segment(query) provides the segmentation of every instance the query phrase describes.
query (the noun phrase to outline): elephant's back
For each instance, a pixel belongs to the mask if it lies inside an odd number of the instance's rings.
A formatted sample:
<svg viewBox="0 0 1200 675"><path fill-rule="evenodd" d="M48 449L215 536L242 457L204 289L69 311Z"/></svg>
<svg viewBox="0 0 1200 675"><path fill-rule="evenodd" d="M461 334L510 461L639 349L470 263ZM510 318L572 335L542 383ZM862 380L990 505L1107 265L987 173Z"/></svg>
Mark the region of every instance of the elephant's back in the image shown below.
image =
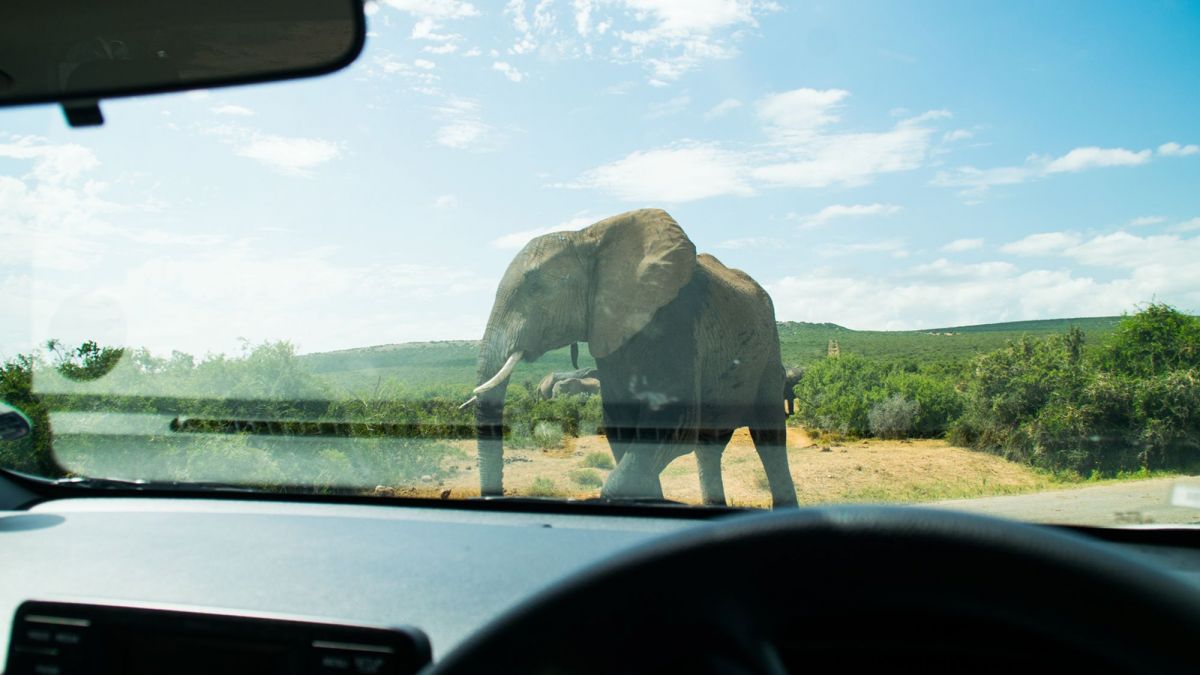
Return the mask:
<svg viewBox="0 0 1200 675"><path fill-rule="evenodd" d="M739 270L726 267L712 255L703 254L697 257L698 263L696 274L702 275L707 291L704 304L696 326L700 366L701 396L711 415L715 411L740 410L769 394L770 400L775 401L784 384L779 344L773 305L767 292L750 276Z"/></svg>

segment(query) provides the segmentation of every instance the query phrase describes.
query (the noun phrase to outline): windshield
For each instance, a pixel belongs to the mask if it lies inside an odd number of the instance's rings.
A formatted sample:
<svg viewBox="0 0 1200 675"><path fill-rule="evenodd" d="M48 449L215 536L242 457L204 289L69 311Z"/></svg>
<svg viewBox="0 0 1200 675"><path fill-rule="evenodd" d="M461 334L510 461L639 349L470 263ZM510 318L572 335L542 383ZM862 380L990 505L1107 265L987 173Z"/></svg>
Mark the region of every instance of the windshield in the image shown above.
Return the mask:
<svg viewBox="0 0 1200 675"><path fill-rule="evenodd" d="M103 102L104 127L73 131L47 106L5 110L0 139L0 418L33 431L0 443L0 467L38 476L440 499L504 496L770 507L852 501L944 504L1033 520L1096 523L1192 522L1186 479L1200 459L1200 145L1198 6L1185 3L780 3L761 0L605 0L480 2L391 0L367 4L367 49L350 69L313 80Z"/></svg>

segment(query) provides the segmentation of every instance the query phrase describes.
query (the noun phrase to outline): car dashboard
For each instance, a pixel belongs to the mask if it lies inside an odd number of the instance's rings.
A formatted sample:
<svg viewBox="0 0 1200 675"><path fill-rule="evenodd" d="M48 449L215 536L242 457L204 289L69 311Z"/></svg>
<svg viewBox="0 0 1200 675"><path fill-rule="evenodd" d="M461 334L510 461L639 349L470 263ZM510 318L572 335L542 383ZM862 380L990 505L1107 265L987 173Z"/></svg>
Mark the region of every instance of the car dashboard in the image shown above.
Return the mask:
<svg viewBox="0 0 1200 675"><path fill-rule="evenodd" d="M75 497L41 502L27 509L0 513L0 634L7 654L14 613L23 602L32 600L161 607L239 615L283 616L354 625L414 628L428 638L435 659L538 592L613 555L683 530L705 526L706 520L692 518L570 513L228 499L109 497ZM1096 532L1114 544L1200 588L1200 551L1188 545L1194 537L1190 530L1116 529Z"/></svg>

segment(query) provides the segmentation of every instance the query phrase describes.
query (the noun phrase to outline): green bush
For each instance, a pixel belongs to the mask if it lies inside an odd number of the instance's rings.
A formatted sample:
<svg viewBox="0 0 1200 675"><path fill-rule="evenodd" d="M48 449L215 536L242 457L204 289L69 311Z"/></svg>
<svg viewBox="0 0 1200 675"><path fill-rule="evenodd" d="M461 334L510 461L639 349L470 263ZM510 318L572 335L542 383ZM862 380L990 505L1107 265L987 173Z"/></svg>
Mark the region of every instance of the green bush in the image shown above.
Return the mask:
<svg viewBox="0 0 1200 675"><path fill-rule="evenodd" d="M901 394L894 394L889 398L873 405L868 414L870 430L873 435L882 438L890 439L907 438L914 428L920 405L915 401L909 400Z"/></svg>
<svg viewBox="0 0 1200 675"><path fill-rule="evenodd" d="M581 466L589 468L611 470L615 465L611 454L601 451L593 451L582 457Z"/></svg>
<svg viewBox="0 0 1200 675"><path fill-rule="evenodd" d="M534 480L527 494L534 497L561 497L562 493L557 487L553 480L544 477L538 476Z"/></svg>
<svg viewBox="0 0 1200 675"><path fill-rule="evenodd" d="M797 398L796 417L808 428L842 436L857 437L872 435L871 411L885 402L899 396L916 404L916 410L903 433L923 437L941 437L962 412L962 398L957 390L954 371L942 368L923 370L921 364L901 362L884 363L872 361L855 354L847 354L835 359L824 359L809 366L802 381L796 387Z"/></svg>
<svg viewBox="0 0 1200 675"><path fill-rule="evenodd" d="M534 444L540 449L546 450L559 447L562 443L564 436L563 429L559 423L543 420L535 423L532 436Z"/></svg>
<svg viewBox="0 0 1200 675"><path fill-rule="evenodd" d="M1163 305L1153 305L1122 320L1104 347L1091 359L1083 352L1083 335L1077 329L1060 336L1037 339L1027 338L976 359L966 387L966 403L964 415L953 426L951 440L1052 470L1091 474L1118 474L1164 468L1187 469L1200 460L1200 392L1196 351L1200 337L1196 320Z"/></svg>
<svg viewBox="0 0 1200 675"><path fill-rule="evenodd" d="M598 488L603 485L603 478L597 471L593 469L584 468L571 470L568 475L573 482L581 487Z"/></svg>

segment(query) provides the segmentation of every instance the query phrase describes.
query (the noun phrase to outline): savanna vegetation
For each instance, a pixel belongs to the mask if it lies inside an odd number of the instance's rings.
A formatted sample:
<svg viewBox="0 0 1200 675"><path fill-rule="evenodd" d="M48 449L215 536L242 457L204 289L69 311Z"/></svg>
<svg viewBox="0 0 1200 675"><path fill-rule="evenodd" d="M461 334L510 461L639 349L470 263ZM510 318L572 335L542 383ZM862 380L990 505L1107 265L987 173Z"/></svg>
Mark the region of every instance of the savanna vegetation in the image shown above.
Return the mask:
<svg viewBox="0 0 1200 675"><path fill-rule="evenodd" d="M1055 472L1091 476L1194 468L1200 460L1200 320L1159 303L1117 321L1111 330L1089 333L1078 325L1068 325L1063 332L1046 335L1022 335L993 350L965 359L950 358L921 360L872 358L846 353L812 363L797 388L797 420L812 430L852 437L946 437L954 444L986 451Z"/></svg>
<svg viewBox="0 0 1200 675"><path fill-rule="evenodd" d="M166 356L87 343L71 348L52 340L40 353L19 355L0 362L0 399L24 411L35 423L32 437L0 444L0 467L50 476L80 474L168 481L200 481L325 490L437 484L475 462L454 440L473 434L471 409L459 409L473 385L476 344L469 342L422 343L299 356L291 343L245 344L237 354L196 357L178 352ZM1157 303L1127 317L1033 322L906 332L853 331L831 324L779 324L784 362L805 367L793 420L813 433L851 438L939 438L1053 471L1084 475L1190 467L1200 454L1199 320ZM584 396L539 400L535 384L547 371L571 369L565 348L518 367L505 405L508 447L538 449L558 448L567 437L595 435L601 426L600 398ZM572 475L540 481L537 491L550 495L574 486L593 486L612 462L605 453L590 453ZM838 345L837 358L829 357L832 342Z"/></svg>

